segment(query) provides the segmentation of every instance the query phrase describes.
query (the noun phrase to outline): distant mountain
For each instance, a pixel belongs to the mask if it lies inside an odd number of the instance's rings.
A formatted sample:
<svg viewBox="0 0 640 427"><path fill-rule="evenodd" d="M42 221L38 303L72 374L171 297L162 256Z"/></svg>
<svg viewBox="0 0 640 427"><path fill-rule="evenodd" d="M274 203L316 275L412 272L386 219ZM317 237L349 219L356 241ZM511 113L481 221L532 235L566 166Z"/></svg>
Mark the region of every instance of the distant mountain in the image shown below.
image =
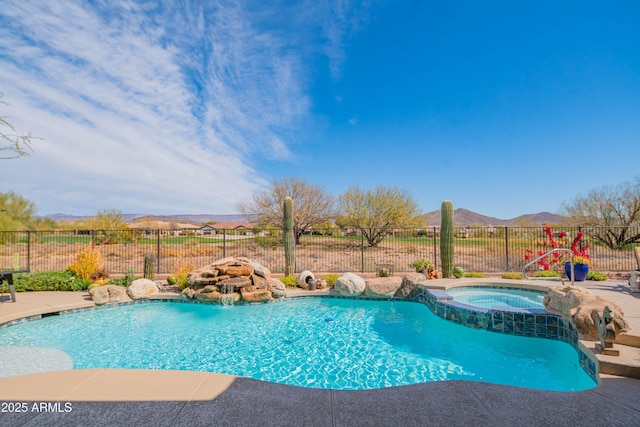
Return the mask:
<svg viewBox="0 0 640 427"><path fill-rule="evenodd" d="M551 224L560 223L564 220L563 216L558 215L547 212L542 212L534 214L526 214L510 219L503 219L482 215L472 211L462 208L454 209L454 222L456 226L490 225L497 226L532 225ZM439 226L441 223L441 212L438 210L424 214L425 221L428 226Z"/></svg>
<svg viewBox="0 0 640 427"><path fill-rule="evenodd" d="M462 208L454 209L454 221L456 226L490 225L499 226L529 225L534 226L544 224L554 224L561 223L565 218L562 216L546 212L522 215L511 219L501 219L484 215ZM247 221L239 214L223 214L219 215L211 214L186 214L164 215L130 214L123 214L125 222L131 222L145 220L184 223L199 225L209 222L242 222ZM439 226L441 222L441 214L440 209L423 214L427 226ZM44 216L58 222L82 220L88 218L88 216L78 216L56 213L56 214Z"/></svg>
<svg viewBox="0 0 640 427"><path fill-rule="evenodd" d="M148 220L174 222L198 224L202 224L206 222L241 222L245 221L241 214L224 214L220 215L206 214L187 214L165 215L131 214L123 214L123 218L125 222L133 222L139 220ZM50 215L45 215L44 218L50 218L57 222L67 222L83 220L91 217L89 216L80 216L58 213Z"/></svg>

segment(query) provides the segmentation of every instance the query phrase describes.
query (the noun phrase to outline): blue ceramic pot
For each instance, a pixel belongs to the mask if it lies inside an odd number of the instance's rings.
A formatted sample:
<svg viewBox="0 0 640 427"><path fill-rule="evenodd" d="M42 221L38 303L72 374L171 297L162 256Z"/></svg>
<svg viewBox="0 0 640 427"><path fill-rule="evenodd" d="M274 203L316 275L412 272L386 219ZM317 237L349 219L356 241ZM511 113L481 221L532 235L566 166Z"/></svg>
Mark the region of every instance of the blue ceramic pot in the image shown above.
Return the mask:
<svg viewBox="0 0 640 427"><path fill-rule="evenodd" d="M586 264L574 264L575 282L581 281L585 281L587 277L589 270L589 266ZM565 269L565 273L568 279L571 280L571 262L565 262L564 269Z"/></svg>

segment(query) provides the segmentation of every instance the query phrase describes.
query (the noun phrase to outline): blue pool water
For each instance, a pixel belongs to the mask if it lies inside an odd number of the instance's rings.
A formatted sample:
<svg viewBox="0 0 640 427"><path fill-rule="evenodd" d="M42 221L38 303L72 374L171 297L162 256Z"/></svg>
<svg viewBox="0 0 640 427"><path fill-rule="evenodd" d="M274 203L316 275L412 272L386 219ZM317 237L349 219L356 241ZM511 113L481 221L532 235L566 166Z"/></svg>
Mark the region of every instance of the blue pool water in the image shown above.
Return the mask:
<svg viewBox="0 0 640 427"><path fill-rule="evenodd" d="M545 309L543 302L545 293L528 290L486 287L458 287L448 289L447 293L453 297L454 301L478 307L490 309L494 307L527 308L540 309Z"/></svg>
<svg viewBox="0 0 640 427"><path fill-rule="evenodd" d="M422 304L408 302L311 298L262 305L226 307L205 304L161 303L128 305L61 316L53 316L0 330L0 352L27 349L32 358L45 348L43 360L55 353L64 361L67 354L74 368L117 368L185 370L217 372L306 387L333 389L369 389L442 380L471 380L550 390L585 390L596 385L579 365L577 352L569 344L545 339L512 336L468 328L442 319L434 315ZM0 374L8 375L4 367Z"/></svg>

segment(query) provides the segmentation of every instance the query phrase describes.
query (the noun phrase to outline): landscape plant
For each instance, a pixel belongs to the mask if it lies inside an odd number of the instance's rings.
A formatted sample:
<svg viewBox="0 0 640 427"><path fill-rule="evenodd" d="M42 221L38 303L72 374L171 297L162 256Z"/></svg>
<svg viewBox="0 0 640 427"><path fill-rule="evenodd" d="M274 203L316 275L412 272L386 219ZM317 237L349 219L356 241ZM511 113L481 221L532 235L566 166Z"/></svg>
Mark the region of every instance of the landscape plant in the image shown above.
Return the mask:
<svg viewBox="0 0 640 427"><path fill-rule="evenodd" d="M465 274L464 272L464 277L469 278L487 278L489 277L485 274L477 272L466 272Z"/></svg>
<svg viewBox="0 0 640 427"><path fill-rule="evenodd" d="M430 261L424 258L419 258L412 262L412 263L408 265L413 268L419 273L424 273L424 272L434 268L433 262Z"/></svg>
<svg viewBox="0 0 640 427"><path fill-rule="evenodd" d="M394 229L421 226L424 222L422 218L420 209L407 190L396 188L390 188L380 185L373 190L363 190L356 186L350 188L340 196L341 215L336 219L336 223L343 228L359 230L369 247L376 247L386 236L391 235Z"/></svg>
<svg viewBox="0 0 640 427"><path fill-rule="evenodd" d="M608 280L608 276L604 273L593 270L592 270L588 272L588 274L586 280L599 281L604 281Z"/></svg>
<svg viewBox="0 0 640 427"><path fill-rule="evenodd" d="M293 287L293 288L297 287L297 277L293 275L286 275L278 279L287 287Z"/></svg>
<svg viewBox="0 0 640 427"><path fill-rule="evenodd" d="M175 280L176 284L180 290L184 290L188 283L188 277L189 273L197 268L193 263L184 257L180 256L174 264L172 270L171 275Z"/></svg>
<svg viewBox="0 0 640 427"><path fill-rule="evenodd" d="M15 275L14 280L15 290L19 292L32 291L78 291L87 289L91 282L90 280L86 280L77 276L72 272L68 270L64 271L39 271L28 273L22 273Z"/></svg>
<svg viewBox="0 0 640 427"><path fill-rule="evenodd" d="M96 248L91 245L86 245L76 254L74 263L69 265L67 269L73 272L78 277L84 280L88 280L91 279L91 275L99 269L103 268L104 259L102 255Z"/></svg>
<svg viewBox="0 0 640 427"><path fill-rule="evenodd" d="M114 285L126 287L129 287L134 280L135 280L135 276L133 274L133 269L129 268L127 271L124 276L116 278L111 279L106 283L109 285Z"/></svg>
<svg viewBox="0 0 640 427"><path fill-rule="evenodd" d="M519 280L523 280L523 276L522 273L514 272L506 272L502 274L501 278L504 279Z"/></svg>
<svg viewBox="0 0 640 427"><path fill-rule="evenodd" d="M295 236L293 228L294 209L292 197L285 197L283 204L283 221L284 227L283 231L284 233L283 237L285 256L285 276L293 275L295 267Z"/></svg>
<svg viewBox="0 0 640 427"><path fill-rule="evenodd" d="M588 254L589 244L579 247L579 244L584 236L583 232L579 231L569 247L569 235L564 231L560 231L558 235L558 241L554 236L551 226L543 225L544 232L547 236L546 240L535 242L539 249L537 251L527 248L524 255L525 261L529 261L543 255L553 249L570 249L575 264L590 264L590 255ZM571 260L564 251L559 251L543 257L537 263L542 270L552 270L560 272L564 269L564 262Z"/></svg>
<svg viewBox="0 0 640 427"><path fill-rule="evenodd" d="M327 281L327 285L330 287L332 287L336 284L335 283L340 276L341 275L335 274L328 274L323 277L323 280Z"/></svg>
<svg viewBox="0 0 640 427"><path fill-rule="evenodd" d="M454 257L454 211L452 202L448 200L442 201L441 210L440 248L440 253L442 269L442 277L447 278L451 277L452 273Z"/></svg>

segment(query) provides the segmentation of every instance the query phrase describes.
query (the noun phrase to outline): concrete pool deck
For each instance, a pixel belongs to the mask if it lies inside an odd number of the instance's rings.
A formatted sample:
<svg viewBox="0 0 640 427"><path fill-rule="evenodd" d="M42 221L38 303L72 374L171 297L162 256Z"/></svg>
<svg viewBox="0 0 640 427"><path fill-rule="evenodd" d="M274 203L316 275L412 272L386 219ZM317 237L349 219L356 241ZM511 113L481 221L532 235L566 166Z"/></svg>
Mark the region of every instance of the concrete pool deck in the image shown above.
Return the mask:
<svg viewBox="0 0 640 427"><path fill-rule="evenodd" d="M0 378L0 425L150 425L169 426L190 425L296 425L341 426L364 425L550 425L596 425L621 426L640 425L640 379L601 374L599 385L593 389L579 392L552 392L468 381L445 381L365 391L346 391L311 389L277 384L213 373L169 371L88 369L83 370L59 371ZM27 316L68 309L94 306L86 292L39 292L17 294L17 301L0 303L0 323ZM631 294L622 282L586 282L585 287L621 305L635 337L640 337L640 294ZM324 291L295 291L299 295L321 295ZM624 355L640 365L640 353ZM433 281L436 286L446 286L446 281Z"/></svg>

